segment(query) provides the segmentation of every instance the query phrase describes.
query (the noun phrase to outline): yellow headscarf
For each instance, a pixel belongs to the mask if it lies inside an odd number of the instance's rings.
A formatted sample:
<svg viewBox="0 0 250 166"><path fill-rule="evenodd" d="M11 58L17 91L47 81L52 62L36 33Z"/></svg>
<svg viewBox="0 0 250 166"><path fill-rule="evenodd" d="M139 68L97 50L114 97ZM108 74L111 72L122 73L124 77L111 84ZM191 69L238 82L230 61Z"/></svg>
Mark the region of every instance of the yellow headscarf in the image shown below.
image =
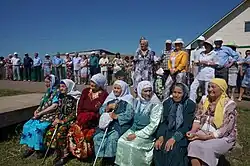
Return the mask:
<svg viewBox="0 0 250 166"><path fill-rule="evenodd" d="M223 123L224 111L225 101L227 97L227 93L226 92L228 87L226 82L224 79L216 78L215 78L210 81L210 82L216 84L221 89L222 93L219 100L218 101L216 105L214 119L214 124L215 124L217 128L221 127L221 126ZM207 97L206 99L203 106L205 111L207 110L210 103Z"/></svg>

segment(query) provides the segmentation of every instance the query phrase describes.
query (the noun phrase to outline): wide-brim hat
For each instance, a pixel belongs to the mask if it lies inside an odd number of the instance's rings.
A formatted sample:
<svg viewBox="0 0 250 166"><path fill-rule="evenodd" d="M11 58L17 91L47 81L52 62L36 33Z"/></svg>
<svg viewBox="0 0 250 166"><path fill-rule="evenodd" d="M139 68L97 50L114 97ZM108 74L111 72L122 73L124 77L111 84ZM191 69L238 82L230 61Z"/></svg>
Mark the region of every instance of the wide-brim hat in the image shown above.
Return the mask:
<svg viewBox="0 0 250 166"><path fill-rule="evenodd" d="M167 40L166 39L165 44L172 44L172 41L171 40Z"/></svg>
<svg viewBox="0 0 250 166"><path fill-rule="evenodd" d="M201 36L199 37L198 37L196 41L205 41L205 37Z"/></svg>
<svg viewBox="0 0 250 166"><path fill-rule="evenodd" d="M14 52L14 55L18 55L18 53L16 52Z"/></svg>
<svg viewBox="0 0 250 166"><path fill-rule="evenodd" d="M211 40L206 40L205 42L204 40L204 45L206 43L212 46L213 48L213 41Z"/></svg>
<svg viewBox="0 0 250 166"><path fill-rule="evenodd" d="M183 44L184 46L184 42L181 38L177 38L173 43L174 44Z"/></svg>
<svg viewBox="0 0 250 166"><path fill-rule="evenodd" d="M214 42L218 41L222 41L223 43L223 39L221 37L217 37L214 41Z"/></svg>
<svg viewBox="0 0 250 166"><path fill-rule="evenodd" d="M50 55L49 54L45 54L45 57L50 57Z"/></svg>

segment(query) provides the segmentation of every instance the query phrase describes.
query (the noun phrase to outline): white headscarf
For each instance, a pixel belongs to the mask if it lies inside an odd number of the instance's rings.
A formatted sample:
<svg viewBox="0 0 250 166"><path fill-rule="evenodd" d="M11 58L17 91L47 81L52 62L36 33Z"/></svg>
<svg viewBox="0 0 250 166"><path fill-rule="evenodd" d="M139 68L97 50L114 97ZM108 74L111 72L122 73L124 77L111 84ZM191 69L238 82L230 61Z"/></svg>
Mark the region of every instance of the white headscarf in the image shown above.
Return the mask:
<svg viewBox="0 0 250 166"><path fill-rule="evenodd" d="M147 103L149 102L155 104L160 104L161 102L156 95L157 94L153 94L152 99L151 97L150 101L145 100L142 96L141 94L143 89L148 88L152 88L153 90L153 87L151 83L152 82L146 81L142 81L138 84L137 91L138 99L143 103Z"/></svg>
<svg viewBox="0 0 250 166"><path fill-rule="evenodd" d="M122 91L119 97L116 97L113 91L111 92L104 102L104 104L108 103L110 101L114 100L114 99L126 101L128 103L132 105L133 103L133 96L131 95L129 87L127 83L121 80L118 80L114 82L113 86L115 85L119 85L121 87Z"/></svg>
<svg viewBox="0 0 250 166"><path fill-rule="evenodd" d="M91 79L91 82L92 80L95 84L103 89L105 88L105 85L107 81L105 76L103 74L99 73L94 75L93 75Z"/></svg>
<svg viewBox="0 0 250 166"><path fill-rule="evenodd" d="M56 85L56 79L55 75L51 74L49 75L50 83L50 91L51 93L54 89Z"/></svg>
<svg viewBox="0 0 250 166"><path fill-rule="evenodd" d="M79 99L81 95L81 94L82 93L77 90L75 90L75 84L72 80L68 79L64 79L60 81L62 82L66 85L67 89L67 95L69 95L75 98L75 99Z"/></svg>

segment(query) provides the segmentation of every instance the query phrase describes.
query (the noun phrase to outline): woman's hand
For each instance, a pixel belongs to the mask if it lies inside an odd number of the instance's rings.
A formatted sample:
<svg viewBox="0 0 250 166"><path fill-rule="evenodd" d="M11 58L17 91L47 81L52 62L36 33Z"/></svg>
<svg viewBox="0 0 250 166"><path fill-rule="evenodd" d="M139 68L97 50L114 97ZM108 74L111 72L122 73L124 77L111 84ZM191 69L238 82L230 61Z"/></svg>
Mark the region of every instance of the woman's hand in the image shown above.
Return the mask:
<svg viewBox="0 0 250 166"><path fill-rule="evenodd" d="M37 119L42 115L41 112L35 111L34 113L34 117L32 118Z"/></svg>
<svg viewBox="0 0 250 166"><path fill-rule="evenodd" d="M213 139L214 138L213 133L209 133L205 134L192 134L192 137L190 137L187 139L191 141L198 140L204 140L202 141Z"/></svg>
<svg viewBox="0 0 250 166"><path fill-rule="evenodd" d="M36 117L39 112L38 111L37 109L35 112L34 110L34 117Z"/></svg>
<svg viewBox="0 0 250 166"><path fill-rule="evenodd" d="M175 72L175 69L170 69L170 73L172 76Z"/></svg>
<svg viewBox="0 0 250 166"><path fill-rule="evenodd" d="M127 140L130 141L134 140L136 137L136 135L134 134L130 134L129 136L128 134Z"/></svg>
<svg viewBox="0 0 250 166"><path fill-rule="evenodd" d="M171 138L166 142L165 149L167 152L172 150L175 143L176 142L175 139Z"/></svg>
<svg viewBox="0 0 250 166"><path fill-rule="evenodd" d="M159 137L155 143L155 148L156 150L160 150L162 145L164 141L164 139L162 135L161 137Z"/></svg>
<svg viewBox="0 0 250 166"><path fill-rule="evenodd" d="M118 118L117 114L113 113L115 112L110 112L109 114L112 119L117 119Z"/></svg>
<svg viewBox="0 0 250 166"><path fill-rule="evenodd" d="M116 104L114 102L113 104L109 104L108 106L110 110L114 110L116 108Z"/></svg>

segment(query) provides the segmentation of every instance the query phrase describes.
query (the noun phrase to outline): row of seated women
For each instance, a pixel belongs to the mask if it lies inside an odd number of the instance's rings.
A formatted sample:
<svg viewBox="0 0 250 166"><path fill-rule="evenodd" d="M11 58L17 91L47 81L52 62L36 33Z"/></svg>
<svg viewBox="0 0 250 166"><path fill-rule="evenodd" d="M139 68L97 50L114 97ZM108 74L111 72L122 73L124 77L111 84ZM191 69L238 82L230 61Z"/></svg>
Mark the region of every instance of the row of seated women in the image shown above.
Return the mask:
<svg viewBox="0 0 250 166"><path fill-rule="evenodd" d="M137 99L130 94L129 86L124 81L120 80L115 81L112 92L108 95L104 88L106 81L105 77L100 74L96 74L91 79L90 87L83 90L76 110L76 104L80 94L78 91L74 91L74 82L67 80L60 81L59 96L55 86L54 76L46 77L45 82L48 89L42 100L39 107L34 113L34 117L24 125L22 137L20 143L24 144L28 147L23 156L27 157L35 152L38 158L42 157L44 150L49 144L55 129L58 123L58 131L51 147L56 152L57 156L54 161L54 165L64 165L70 154L80 159L88 159L94 156L102 158L102 165L139 166L148 166L152 164L156 166L188 166L190 161L193 166L199 166L203 165L216 166L218 162L218 157L233 148L236 140L236 104L226 96L227 85L224 80L215 78L209 83L208 96L203 97L198 106L190 99L188 95L189 91L187 86L179 82L173 86L172 95L162 103L153 92L152 84L147 81L143 81L138 84L137 91Z"/></svg>

